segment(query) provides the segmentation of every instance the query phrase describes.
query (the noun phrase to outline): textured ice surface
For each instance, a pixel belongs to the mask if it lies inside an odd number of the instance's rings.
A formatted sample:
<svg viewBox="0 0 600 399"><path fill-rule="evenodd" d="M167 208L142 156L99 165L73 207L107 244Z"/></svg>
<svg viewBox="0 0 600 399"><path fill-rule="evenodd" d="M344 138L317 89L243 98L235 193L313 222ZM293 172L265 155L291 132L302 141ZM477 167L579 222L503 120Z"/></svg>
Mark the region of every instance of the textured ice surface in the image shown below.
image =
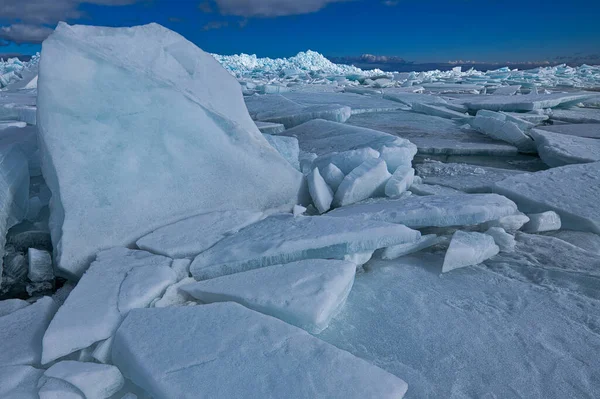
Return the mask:
<svg viewBox="0 0 600 399"><path fill-rule="evenodd" d="M556 125L540 126L539 129L542 130L572 136L593 138L600 139L600 124L590 123L592 124L572 124Z"/></svg>
<svg viewBox="0 0 600 399"><path fill-rule="evenodd" d="M105 365L93 363L87 363L75 361L62 361L52 365L49 369L44 372L44 377L59 379L68 382L84 394L86 399L105 399L110 397L121 389L124 384L124 379L117 367L109 365Z"/></svg>
<svg viewBox="0 0 600 399"><path fill-rule="evenodd" d="M521 112L530 111L547 108L553 108L560 105L565 106L578 103L598 96L598 94L588 93L583 92L581 93L564 93L540 94L520 96L483 96L473 97L472 100L466 101L465 104L470 110L479 110L484 109L492 111L517 111Z"/></svg>
<svg viewBox="0 0 600 399"><path fill-rule="evenodd" d="M484 233L494 238L495 243L499 248L501 252L513 252L516 245L516 241L514 237L510 234L506 232L503 228L499 227L491 227Z"/></svg>
<svg viewBox="0 0 600 399"><path fill-rule="evenodd" d="M530 218L530 221L523 226L522 231L529 233L537 233L549 231L560 230L561 226L561 218L556 212L552 211L549 211L541 213L535 214L530 214L526 215Z"/></svg>
<svg viewBox="0 0 600 399"><path fill-rule="evenodd" d="M571 164L595 162L600 160L600 140L594 138L590 138L571 136L559 133L554 133L542 130L532 129L530 133L534 139L540 157L545 163L551 167L557 167Z"/></svg>
<svg viewBox="0 0 600 399"><path fill-rule="evenodd" d="M535 153L535 146L532 139L523 132L519 126L515 123L513 121L507 120L505 115L498 113L495 117L487 116L483 116L478 113L476 117L469 122L471 126L494 139L506 142L518 148L520 152L531 153Z"/></svg>
<svg viewBox="0 0 600 399"><path fill-rule="evenodd" d="M505 197L495 194L458 194L456 195L436 195L419 197L415 196L398 199L378 199L333 210L327 216L346 218L357 221L379 221L402 224L412 228L460 226L467 225L475 225L516 213L517 209L515 203Z"/></svg>
<svg viewBox="0 0 600 399"><path fill-rule="evenodd" d="M553 120L562 121L570 123L598 124L600 124L600 110L592 108L573 108L564 110L563 109L553 110L549 117Z"/></svg>
<svg viewBox="0 0 600 399"><path fill-rule="evenodd" d="M272 147L276 149L281 155L285 159L292 165L295 169L300 170L299 158L299 144L297 139L293 137L288 137L276 135L264 134L263 135Z"/></svg>
<svg viewBox="0 0 600 399"><path fill-rule="evenodd" d="M480 193L493 192L493 185L497 182L522 173L518 171L466 164L450 163L443 163L434 161L415 165L416 172L422 179L424 183L428 184L444 186L470 193Z"/></svg>
<svg viewBox="0 0 600 399"><path fill-rule="evenodd" d="M559 231L546 232L546 236L547 235L558 238L571 244L591 252L595 254L600 255L600 235L592 233L568 230L561 230Z"/></svg>
<svg viewBox="0 0 600 399"><path fill-rule="evenodd" d="M42 354L42 337L58 307L50 297L43 297L33 304L17 310L4 316L0 317L0 366L9 365L39 365Z"/></svg>
<svg viewBox="0 0 600 399"><path fill-rule="evenodd" d="M131 312L117 332L113 349L113 360L126 377L155 397L164 398L195 398L199 396L216 399L241 397L262 398L316 398L402 398L408 386L400 379L349 354L321 341L300 329L273 318L232 303L218 303L203 306L166 309L145 309Z"/></svg>
<svg viewBox="0 0 600 399"><path fill-rule="evenodd" d="M39 399L37 385L39 380L43 373L43 371L29 366L0 366L0 396L4 399Z"/></svg>
<svg viewBox="0 0 600 399"><path fill-rule="evenodd" d="M130 245L142 236L161 226L204 212L233 209L261 210L281 206L292 208L297 202L303 178L266 141L247 113L238 83L210 56L179 35L155 24L132 28L100 28L60 24L55 32L44 42L40 73L38 102L41 145L44 156L44 176L53 194L50 222L57 266L63 273L77 277L81 275L98 250L121 245Z"/></svg>
<svg viewBox="0 0 600 399"><path fill-rule="evenodd" d="M380 248L403 243L413 242L419 239L420 233L402 226L376 221L359 221L352 218L331 218L327 216L305 217L294 217L290 215L278 215L260 221L221 241L211 248L197 256L193 262L190 269L192 276L199 280L237 273L253 269L305 259L342 259L345 255L374 250Z"/></svg>
<svg viewBox="0 0 600 399"><path fill-rule="evenodd" d="M443 238L439 237L434 234L421 236L420 240L414 243L402 244L385 248L381 255L381 258L387 260L392 260L421 250L432 246L442 242Z"/></svg>
<svg viewBox="0 0 600 399"><path fill-rule="evenodd" d="M552 210L560 215L563 228L600 234L600 205L598 201L598 187L600 187L600 163L593 163L560 167L541 172L521 174L496 183L494 191L510 198L519 205L519 211L537 213Z"/></svg>
<svg viewBox="0 0 600 399"><path fill-rule="evenodd" d="M312 172L307 177L309 192L313 200L313 202L319 213L326 213L331 207L334 194L332 190L325 181L321 175L318 168L314 168Z"/></svg>
<svg viewBox="0 0 600 399"><path fill-rule="evenodd" d="M431 95L411 93L403 89L392 88L383 90L383 98L386 99L399 102L411 107L415 104L428 104L435 105L433 104L443 105L447 103L447 101L440 97Z"/></svg>
<svg viewBox="0 0 600 399"><path fill-rule="evenodd" d="M44 335L42 363L46 364L54 360L112 336L127 313L131 308L148 306L153 299L161 295L167 287L176 281L176 273L170 268L172 260L163 256L155 255L142 251L135 251L123 248L113 248L99 253L90 267L70 294L53 319Z"/></svg>
<svg viewBox="0 0 600 399"><path fill-rule="evenodd" d="M385 195L389 197L397 197L401 195L408 190L412 184L414 179L415 174L415 170L410 167L405 167L401 166L396 169L392 176L387 182L385 188Z"/></svg>
<svg viewBox="0 0 600 399"><path fill-rule="evenodd" d="M368 128L385 132L409 140L417 146L419 154L470 155L486 155L507 156L516 155L517 150L514 146L485 137L477 131L461 129L459 124L451 120L412 112L400 111L393 112L371 113L352 116L348 121L349 124Z"/></svg>
<svg viewBox="0 0 600 399"><path fill-rule="evenodd" d="M51 256L49 252L32 248L28 248L28 278L33 282L40 282L52 280L54 279Z"/></svg>
<svg viewBox="0 0 600 399"><path fill-rule="evenodd" d="M29 306L29 302L19 299L7 299L0 302L0 318L14 312L25 307Z"/></svg>
<svg viewBox="0 0 600 399"><path fill-rule="evenodd" d="M160 228L138 240L136 243L139 248L174 258L192 257L206 250L225 237L257 221L264 216L262 212L233 210L227 211L213 212L194 216Z"/></svg>
<svg viewBox="0 0 600 399"><path fill-rule="evenodd" d="M442 272L448 272L459 268L476 265L498 254L500 249L495 243L495 239L490 235L474 232L464 232L459 230L455 232L452 238L448 249L445 256L442 268Z"/></svg>
<svg viewBox="0 0 600 399"><path fill-rule="evenodd" d="M393 176L388 171L387 163L384 160L372 158L367 160L356 168L346 176L339 186L335 194L333 202L335 206L345 206L373 197L380 197L384 195L387 181Z"/></svg>
<svg viewBox="0 0 600 399"><path fill-rule="evenodd" d="M355 263L338 260L315 260L311 259L286 264L266 267L186 285L180 288L197 299L205 303L235 301L249 308L277 318L306 330L311 333L319 333L327 328L330 321L341 309L352 287L356 269Z"/></svg>

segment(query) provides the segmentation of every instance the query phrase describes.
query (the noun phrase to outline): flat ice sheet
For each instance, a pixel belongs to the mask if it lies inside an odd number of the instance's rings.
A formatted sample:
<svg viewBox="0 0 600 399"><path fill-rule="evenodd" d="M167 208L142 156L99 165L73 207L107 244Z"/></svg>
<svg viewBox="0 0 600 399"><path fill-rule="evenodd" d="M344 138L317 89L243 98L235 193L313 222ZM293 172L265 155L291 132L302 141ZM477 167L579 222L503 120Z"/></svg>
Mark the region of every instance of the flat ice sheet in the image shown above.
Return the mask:
<svg viewBox="0 0 600 399"><path fill-rule="evenodd" d="M552 132L572 136L600 139L600 124L591 123L589 124L573 124L555 125L539 126L537 129Z"/></svg>
<svg viewBox="0 0 600 399"><path fill-rule="evenodd" d="M495 184L494 191L510 198L518 204L521 212L536 213L552 210L556 212L561 216L563 228L567 229L592 232L600 234L600 204L598 200L598 187L600 187L600 162L585 164L564 166L534 173L527 173L511 177Z"/></svg>
<svg viewBox="0 0 600 399"><path fill-rule="evenodd" d="M584 93L564 93L540 94L517 96L479 96L466 101L465 104L470 110L479 110L484 109L492 111L531 111L546 108L553 108L560 105L565 106L570 104L574 104L599 96L596 94Z"/></svg>
<svg viewBox="0 0 600 399"><path fill-rule="evenodd" d="M569 109L561 109L553 110L549 117L553 120L561 121L571 123L600 124L600 109L590 108L573 108Z"/></svg>
<svg viewBox="0 0 600 399"><path fill-rule="evenodd" d="M265 316L234 303L218 303L209 305L168 309L146 309L131 312L117 332L112 354L115 364L121 369L125 376L157 398L194 398L201 397L223 399L244 397L255 398L331 398L350 399L379 398L402 399L407 389L404 381L349 354L321 341L302 330L271 317Z"/></svg>
<svg viewBox="0 0 600 399"><path fill-rule="evenodd" d="M365 220L360 222L352 218L333 218L326 216L307 216L277 215L262 220L221 241L195 258L190 269L192 276L198 280L202 280L245 271L253 269L305 259L342 259L347 255L370 251L388 246L417 241L420 237L420 233L406 227L383 222Z"/></svg>
<svg viewBox="0 0 600 399"><path fill-rule="evenodd" d="M466 225L475 225L517 213L517 205L507 198L496 194L457 194L451 195L411 196L407 198L395 199L374 199L365 202L336 209L327 214L331 217L339 217L363 221L369 221L374 220L402 224L412 228L461 226Z"/></svg>

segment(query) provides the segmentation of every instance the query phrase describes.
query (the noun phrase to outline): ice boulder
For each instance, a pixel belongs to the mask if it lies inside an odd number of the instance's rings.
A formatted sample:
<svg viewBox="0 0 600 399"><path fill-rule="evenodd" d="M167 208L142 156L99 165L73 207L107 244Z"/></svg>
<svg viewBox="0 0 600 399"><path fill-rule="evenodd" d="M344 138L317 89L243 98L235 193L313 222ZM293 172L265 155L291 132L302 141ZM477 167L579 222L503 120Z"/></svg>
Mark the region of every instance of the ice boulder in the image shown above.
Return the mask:
<svg viewBox="0 0 600 399"><path fill-rule="evenodd" d="M39 399L37 384L44 371L30 366L0 366L0 397L4 399Z"/></svg>
<svg viewBox="0 0 600 399"><path fill-rule="evenodd" d="M535 142L540 157L549 167L557 167L571 164L588 163L600 161L600 140L594 138L590 138L571 136L558 133L554 133L542 130L532 129L531 134Z"/></svg>
<svg viewBox="0 0 600 399"><path fill-rule="evenodd" d="M57 269L69 277L80 277L99 250L132 244L141 237L160 227L200 213L235 209L258 210L281 207L291 210L293 205L300 202L303 178L264 138L250 117L244 103L239 83L214 59L178 34L156 24L127 28L72 26L62 23L43 44L38 83L38 121L44 176L52 192L50 225Z"/></svg>
<svg viewBox="0 0 600 399"><path fill-rule="evenodd" d="M145 307L162 294L168 286L176 282L177 275L171 268L172 259L142 251L136 251L123 248L115 248L98 253L96 259L70 294L53 319L43 337L43 349L42 362L45 364L106 339L112 336L127 313L134 308Z"/></svg>
<svg viewBox="0 0 600 399"><path fill-rule="evenodd" d="M307 178L308 186L314 205L320 213L326 213L331 207L334 194L331 188L327 184L321 175L318 168L314 168Z"/></svg>
<svg viewBox="0 0 600 399"><path fill-rule="evenodd" d="M190 269L192 276L198 280L213 278L263 267L306 259L343 259L346 255L374 250L388 246L417 241L421 234L404 226L374 221L358 221L352 218L333 218L326 216L308 216L276 215L260 221L221 241L195 258Z"/></svg>
<svg viewBox="0 0 600 399"><path fill-rule="evenodd" d="M523 226L523 231L529 233L536 233L559 230L561 227L561 218L556 212L552 211L548 211L543 213L535 214L529 214L530 221Z"/></svg>
<svg viewBox="0 0 600 399"><path fill-rule="evenodd" d="M165 309L143 309L132 311L117 331L112 353L113 360L126 377L156 398L168 398L189 399L201 397L215 399L246 398L308 398L351 399L377 398L401 399L407 391L407 384L400 379L350 354L312 336L305 331L276 319L245 308L236 303L216 303L202 306Z"/></svg>
<svg viewBox="0 0 600 399"><path fill-rule="evenodd" d="M455 269L469 266L476 265L498 254L500 249L495 243L494 238L490 235L474 232L464 232L459 230L455 232L453 236L443 262L442 272L448 272Z"/></svg>
<svg viewBox="0 0 600 399"><path fill-rule="evenodd" d="M280 319L312 333L317 334L326 329L330 321L341 309L353 285L356 268L356 264L340 260L315 260L311 259L252 270L186 285L180 289L205 303L235 301L249 308Z"/></svg>
<svg viewBox="0 0 600 399"><path fill-rule="evenodd" d="M17 310L4 316L0 317L0 366L11 365L39 365L42 354L42 338L53 316L57 309L57 304L49 297L43 297L33 304Z"/></svg>
<svg viewBox="0 0 600 399"><path fill-rule="evenodd" d="M155 253L175 258L193 257L209 248L222 239L257 221L263 217L262 212L236 210L215 212L197 215L160 228L139 239L136 243L139 248Z"/></svg>
<svg viewBox="0 0 600 399"><path fill-rule="evenodd" d="M385 193L386 184L391 177L386 162L379 158L371 158L364 162L347 175L339 186L335 194L333 201L335 206L345 206L373 197L382 197Z"/></svg>

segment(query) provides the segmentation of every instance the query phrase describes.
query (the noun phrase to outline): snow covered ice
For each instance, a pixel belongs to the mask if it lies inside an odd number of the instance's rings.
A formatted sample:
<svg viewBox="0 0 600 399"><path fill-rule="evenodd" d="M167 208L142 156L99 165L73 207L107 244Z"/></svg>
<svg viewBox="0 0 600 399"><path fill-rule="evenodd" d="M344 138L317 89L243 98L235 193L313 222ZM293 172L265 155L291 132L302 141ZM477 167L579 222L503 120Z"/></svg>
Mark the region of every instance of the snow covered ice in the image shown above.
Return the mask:
<svg viewBox="0 0 600 399"><path fill-rule="evenodd" d="M334 64L313 50L282 59L207 54L177 34L155 24L119 29L62 25L44 42L42 53L26 63L15 59L0 62L0 259L0 398L12 399L131 399L204 397L401 398L600 398L599 334L600 195L600 67L559 65L526 70L503 68L485 72L474 69L393 73Z"/></svg>
<svg viewBox="0 0 600 399"><path fill-rule="evenodd" d="M302 330L271 317L265 316L234 303L219 303L202 306L167 309L145 309L131 312L117 332L112 354L114 362L123 372L125 376L157 398L196 398L198 391L209 398L260 397L312 398L316 397L339 398L402 398L408 388L404 381L347 353L321 341Z"/></svg>

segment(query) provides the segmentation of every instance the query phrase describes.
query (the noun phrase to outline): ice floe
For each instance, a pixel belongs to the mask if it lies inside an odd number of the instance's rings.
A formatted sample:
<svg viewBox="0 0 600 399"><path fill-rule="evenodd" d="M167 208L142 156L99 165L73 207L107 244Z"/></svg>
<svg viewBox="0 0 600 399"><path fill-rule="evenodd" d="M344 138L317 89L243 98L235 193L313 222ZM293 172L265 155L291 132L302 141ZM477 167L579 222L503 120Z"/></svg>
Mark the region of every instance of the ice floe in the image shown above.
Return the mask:
<svg viewBox="0 0 600 399"><path fill-rule="evenodd" d="M496 245L495 240L491 235L474 232L465 232L458 230L453 236L443 262L442 272L448 272L459 268L476 265L498 254L500 248Z"/></svg>

